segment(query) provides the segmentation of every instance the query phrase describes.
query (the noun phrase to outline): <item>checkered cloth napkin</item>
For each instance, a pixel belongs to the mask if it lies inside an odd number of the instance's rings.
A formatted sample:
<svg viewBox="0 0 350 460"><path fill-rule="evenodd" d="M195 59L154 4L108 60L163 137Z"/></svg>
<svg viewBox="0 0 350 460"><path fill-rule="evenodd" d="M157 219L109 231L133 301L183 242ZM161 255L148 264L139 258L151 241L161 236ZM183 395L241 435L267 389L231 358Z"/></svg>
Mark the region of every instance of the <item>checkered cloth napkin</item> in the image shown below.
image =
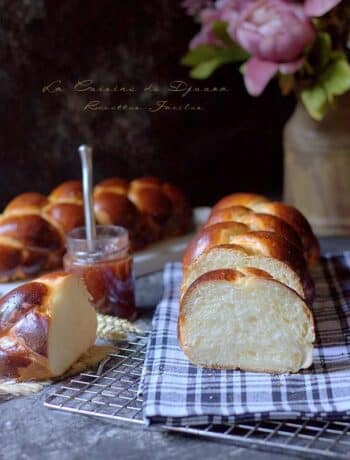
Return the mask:
<svg viewBox="0 0 350 460"><path fill-rule="evenodd" d="M155 313L140 389L143 397L143 413L145 421L149 423L164 423L177 426L188 424L229 423L266 419L290 419L324 417L342 419L350 416L350 252L337 256L325 256L313 275L315 280L317 297L313 307L316 323L316 338L313 366L296 374L284 375L272 375L260 373L204 369L190 364L180 349L177 339L178 294L181 281L181 265L177 263L168 264L164 271L164 295Z"/></svg>

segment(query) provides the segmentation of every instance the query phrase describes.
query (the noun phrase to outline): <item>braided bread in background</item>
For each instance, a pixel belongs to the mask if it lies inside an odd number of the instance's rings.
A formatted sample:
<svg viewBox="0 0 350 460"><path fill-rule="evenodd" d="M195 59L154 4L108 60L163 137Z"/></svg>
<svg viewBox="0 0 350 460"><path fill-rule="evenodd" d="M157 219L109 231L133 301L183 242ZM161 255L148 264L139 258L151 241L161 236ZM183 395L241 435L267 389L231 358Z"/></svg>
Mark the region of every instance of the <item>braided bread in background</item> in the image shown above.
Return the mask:
<svg viewBox="0 0 350 460"><path fill-rule="evenodd" d="M65 248L65 234L74 228L84 225L84 214L81 182L77 181L67 181L55 188L48 197L38 193L25 193L17 196L8 204L0 218L0 282L19 280L35 276L45 271L61 267ZM106 179L94 187L94 210L97 223L103 225L120 225L129 229L132 250L140 249L148 244L169 236L178 236L186 233L192 228L191 208L184 195L177 187L153 177L145 177L129 182L119 178Z"/></svg>
<svg viewBox="0 0 350 460"><path fill-rule="evenodd" d="M183 278L180 296L180 310L178 326L179 342L185 354L193 364L211 368L241 369L275 373L294 372L311 365L314 336L313 316L309 307L314 298L314 284L308 269L316 264L320 253L319 244L307 220L297 209L283 203L275 203L260 195L241 193L226 196L214 206L208 220L188 245L183 258Z"/></svg>

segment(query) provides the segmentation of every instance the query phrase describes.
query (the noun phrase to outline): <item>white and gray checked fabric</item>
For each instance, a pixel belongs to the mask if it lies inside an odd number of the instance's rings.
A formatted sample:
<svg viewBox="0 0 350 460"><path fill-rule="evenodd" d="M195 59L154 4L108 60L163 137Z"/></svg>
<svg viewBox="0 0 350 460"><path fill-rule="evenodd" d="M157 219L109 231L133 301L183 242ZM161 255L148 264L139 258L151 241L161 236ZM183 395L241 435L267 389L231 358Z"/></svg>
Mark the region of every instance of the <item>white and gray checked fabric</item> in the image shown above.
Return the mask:
<svg viewBox="0 0 350 460"><path fill-rule="evenodd" d="M283 375L272 375L260 373L203 369L190 364L178 346L177 335L178 296L181 279L181 265L177 263L168 264L164 271L164 295L155 313L140 390L143 396L143 413L145 421L149 423L164 423L172 425L243 422L248 420L313 418L317 417L342 419L350 416L350 252L337 256L325 256L314 274L317 296L313 307L316 323L316 340L314 354L314 363L312 367L297 374Z"/></svg>

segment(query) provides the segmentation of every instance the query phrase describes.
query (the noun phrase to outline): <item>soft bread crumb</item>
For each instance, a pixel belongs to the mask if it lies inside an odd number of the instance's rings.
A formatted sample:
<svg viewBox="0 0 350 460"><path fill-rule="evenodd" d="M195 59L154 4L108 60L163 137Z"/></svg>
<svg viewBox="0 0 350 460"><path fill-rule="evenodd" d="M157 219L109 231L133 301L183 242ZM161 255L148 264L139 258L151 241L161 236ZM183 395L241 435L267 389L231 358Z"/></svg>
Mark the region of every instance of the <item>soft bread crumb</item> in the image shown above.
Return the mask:
<svg viewBox="0 0 350 460"><path fill-rule="evenodd" d="M182 302L179 323L179 339L184 352L192 363L205 367L214 368L239 369L273 373L296 372L311 365L314 336L313 319L310 311L304 301L293 291L275 280L259 278L245 277L232 281L216 279L213 274L213 280L200 278L192 285Z"/></svg>

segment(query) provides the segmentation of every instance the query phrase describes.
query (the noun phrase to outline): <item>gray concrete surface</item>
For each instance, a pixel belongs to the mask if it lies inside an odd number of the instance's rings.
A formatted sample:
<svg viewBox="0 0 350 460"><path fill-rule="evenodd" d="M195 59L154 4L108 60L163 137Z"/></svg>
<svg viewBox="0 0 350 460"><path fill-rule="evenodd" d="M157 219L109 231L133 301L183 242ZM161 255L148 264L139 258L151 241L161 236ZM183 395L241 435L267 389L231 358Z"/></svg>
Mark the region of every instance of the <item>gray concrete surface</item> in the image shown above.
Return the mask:
<svg viewBox="0 0 350 460"><path fill-rule="evenodd" d="M17 398L0 404L0 460L78 460L82 459L103 460L115 459L126 460L150 459L159 460L163 459L176 460L208 459L223 460L227 459L288 460L301 457L292 455L258 451L217 442L213 442L161 432L157 430L136 425L131 425L105 421L91 417L64 413L47 409L43 405L47 393L53 391L51 387L38 394L29 397ZM143 324L147 324L151 316L150 308L156 304L161 294L161 274L155 274L137 281L138 303L146 308L141 320ZM350 250L350 237L341 239L323 239L322 246L324 251Z"/></svg>

